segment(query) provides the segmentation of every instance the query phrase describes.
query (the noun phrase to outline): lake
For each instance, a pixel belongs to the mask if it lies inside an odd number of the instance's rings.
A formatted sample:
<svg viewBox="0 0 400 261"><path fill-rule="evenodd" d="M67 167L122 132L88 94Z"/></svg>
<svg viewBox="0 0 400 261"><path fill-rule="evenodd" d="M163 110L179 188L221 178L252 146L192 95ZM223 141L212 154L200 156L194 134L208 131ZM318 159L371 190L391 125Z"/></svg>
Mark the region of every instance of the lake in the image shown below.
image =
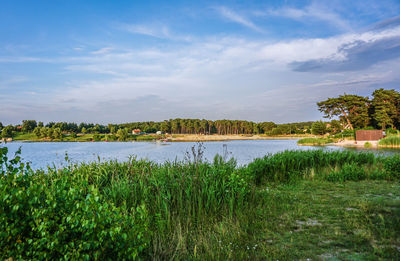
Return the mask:
<svg viewBox="0 0 400 261"><path fill-rule="evenodd" d="M148 159L160 163L166 161L181 160L185 159L186 152L190 152L192 147L196 145L196 142L170 142L166 143L158 142L31 142L13 142L1 145L9 147L9 157L11 157L19 147L22 147L22 157L24 161L30 161L33 169L45 168L49 165L59 167L67 164L65 160L66 152L70 161L75 162L87 162L99 160L114 160L122 161L126 160L131 156ZM346 150L346 148L331 146L324 147L302 146L297 146L297 140L241 140L237 141L221 141L203 142L204 150L204 158L208 160L212 160L216 154L222 154L227 153L230 157L234 157L240 165L246 164L250 162L255 158L262 157L270 153L275 153L286 150L308 150L312 149L335 150ZM383 150L374 150L375 153L399 153L400 150L394 150L387 149Z"/></svg>

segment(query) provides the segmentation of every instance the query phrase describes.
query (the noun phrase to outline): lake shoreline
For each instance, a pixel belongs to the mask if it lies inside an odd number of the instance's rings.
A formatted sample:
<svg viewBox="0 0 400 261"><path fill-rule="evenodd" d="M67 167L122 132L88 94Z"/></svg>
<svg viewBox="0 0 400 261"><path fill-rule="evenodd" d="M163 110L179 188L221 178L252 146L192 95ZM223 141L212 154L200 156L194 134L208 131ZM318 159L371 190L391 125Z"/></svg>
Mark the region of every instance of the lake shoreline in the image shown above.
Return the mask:
<svg viewBox="0 0 400 261"><path fill-rule="evenodd" d="M81 142L124 142L128 141L141 142L152 142L156 141L173 142L192 142L225 141L248 140L289 140L305 138L310 136L304 135L286 135L274 136L252 135L207 135L185 134L179 134L165 135L164 137L160 137L150 134L143 137L155 137L154 139L142 140L129 139L125 141L120 141L116 140L112 141L99 140L101 141L87 140L82 139L78 140L73 140L64 138L63 140L57 139L13 139L12 141L2 142L0 143L19 142Z"/></svg>

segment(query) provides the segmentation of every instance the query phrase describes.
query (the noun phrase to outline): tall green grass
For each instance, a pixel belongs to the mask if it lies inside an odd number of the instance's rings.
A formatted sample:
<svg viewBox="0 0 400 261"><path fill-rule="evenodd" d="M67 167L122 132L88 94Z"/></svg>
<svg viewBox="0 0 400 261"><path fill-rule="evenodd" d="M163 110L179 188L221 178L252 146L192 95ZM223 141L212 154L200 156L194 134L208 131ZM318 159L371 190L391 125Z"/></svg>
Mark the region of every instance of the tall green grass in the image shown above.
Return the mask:
<svg viewBox="0 0 400 261"><path fill-rule="evenodd" d="M252 176L256 184L260 184L263 181L286 182L294 179L315 178L324 178L323 174L328 170L332 170L337 171L344 165L349 163L358 165L358 166L372 169L372 167L377 168L381 167L382 158L376 156L372 153L345 151L332 151L311 150L307 151L287 151L271 155L268 155L263 158L256 159L248 165L247 170L250 176Z"/></svg>
<svg viewBox="0 0 400 261"><path fill-rule="evenodd" d="M400 136L389 136L380 140L378 143L379 146L387 146L400 147Z"/></svg>
<svg viewBox="0 0 400 261"><path fill-rule="evenodd" d="M396 180L400 178L400 156L386 157L378 157L371 153L361 153L346 151L286 151L255 160L247 166L238 167L233 159L228 160L221 156L216 156L213 162L202 161L200 155L194 155L193 160L168 162L160 164L145 160L139 160L133 157L125 162L113 161L73 164L61 169L49 168L45 170L34 171L21 162L18 153L12 161L7 158L7 148L1 148L0 155L0 225L0 258L29 259L57 259L61 257L76 259L107 259L111 258L128 259L141 258L172 259L185 256L188 249L194 247L193 251L195 260L197 251L207 251L203 249L196 250L197 242L193 241L196 235L223 228L227 221L231 226L244 218L244 213L258 205L261 200L259 190L267 184L289 183L300 180L325 180L335 182L356 181L366 179L381 179Z"/></svg>

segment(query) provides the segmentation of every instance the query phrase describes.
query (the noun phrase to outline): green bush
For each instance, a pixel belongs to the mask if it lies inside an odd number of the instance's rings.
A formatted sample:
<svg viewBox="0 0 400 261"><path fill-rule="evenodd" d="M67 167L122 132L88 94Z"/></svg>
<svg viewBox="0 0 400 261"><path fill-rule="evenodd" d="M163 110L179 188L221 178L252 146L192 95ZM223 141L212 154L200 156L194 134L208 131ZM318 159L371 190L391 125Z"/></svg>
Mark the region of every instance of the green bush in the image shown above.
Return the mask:
<svg viewBox="0 0 400 261"><path fill-rule="evenodd" d="M384 168L389 177L393 179L397 179L400 178L400 155L393 155L395 156L388 157L385 159L384 164Z"/></svg>
<svg viewBox="0 0 400 261"><path fill-rule="evenodd" d="M102 137L102 135L98 134L94 134L93 136L93 140L96 141L101 141Z"/></svg>
<svg viewBox="0 0 400 261"><path fill-rule="evenodd" d="M372 146L373 145L369 142L365 142L364 144L364 148L371 148Z"/></svg>
<svg viewBox="0 0 400 261"><path fill-rule="evenodd" d="M95 186L86 184L78 183L74 176L66 169L48 175L41 171L33 172L22 164L18 155L12 160L8 162L6 156L7 148L0 148L1 175L0 182L0 259L44 259L48 260L65 258L70 259L135 259L149 244L148 218L146 210L143 206L133 209L129 209L124 205L117 207L103 196Z"/></svg>

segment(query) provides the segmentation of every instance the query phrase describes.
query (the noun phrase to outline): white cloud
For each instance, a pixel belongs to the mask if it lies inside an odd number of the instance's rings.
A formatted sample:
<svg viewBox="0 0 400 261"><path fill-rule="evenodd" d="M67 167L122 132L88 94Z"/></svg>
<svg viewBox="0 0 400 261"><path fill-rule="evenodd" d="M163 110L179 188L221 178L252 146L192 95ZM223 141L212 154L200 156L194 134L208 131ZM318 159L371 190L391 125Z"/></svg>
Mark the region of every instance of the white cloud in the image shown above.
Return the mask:
<svg viewBox="0 0 400 261"><path fill-rule="evenodd" d="M218 7L217 9L222 16L227 19L231 21L235 22L253 30L259 32L264 32L264 30L259 27L247 18L241 15L226 7Z"/></svg>
<svg viewBox="0 0 400 261"><path fill-rule="evenodd" d="M312 59L328 59L345 60L350 58L340 48L345 45L351 46L360 41L371 42L400 37L400 26L382 31L372 31L361 33L349 33L327 38L315 38L273 42L230 37L215 37L182 44L179 48L168 46L144 49L124 48L105 49L100 47L93 53L88 53L84 56L50 58L50 62L64 65L65 83L45 93L37 93L34 98L19 97L7 98L0 111L0 118L15 118L18 111L22 116L25 107L35 108L28 111L37 115L45 115L45 111L65 111L73 121L89 120L95 113L102 122L116 121L153 120L185 116L216 119L221 118L237 118L261 121L271 120L281 122L319 119L320 115L315 106L316 101L327 96L345 92L365 93L375 86L398 81L399 59L374 64L359 71L310 73L292 71L288 65L295 61L306 61ZM37 61L37 58L25 59L18 59L19 62ZM25 106L15 106L16 98L21 100L16 102ZM10 111L17 107L17 112ZM100 77L92 75L96 72ZM85 72L91 72L84 77Z"/></svg>
<svg viewBox="0 0 400 261"><path fill-rule="evenodd" d="M117 29L128 32L134 34L147 36L156 38L160 39L164 39L176 41L190 42L194 40L193 36L177 34L171 31L167 25L159 23L141 24L133 24L121 23L117 23L115 26Z"/></svg>
<svg viewBox="0 0 400 261"><path fill-rule="evenodd" d="M118 27L123 30L136 34L140 34L153 37L160 38L169 38L172 36L171 35L167 26L163 25L152 25L154 26L135 24L122 24Z"/></svg>
<svg viewBox="0 0 400 261"><path fill-rule="evenodd" d="M279 16L301 21L305 19L314 19L326 22L330 24L335 27L344 31L351 31L351 27L348 21L347 21L338 14L332 11L327 9L324 7L317 4L317 2L313 2L312 4L302 9L293 8L289 7L285 7L280 9L270 10L266 13L268 15Z"/></svg>
<svg viewBox="0 0 400 261"><path fill-rule="evenodd" d="M108 53L114 49L111 47L103 47L105 48L101 48L95 51L91 52L91 54L95 55L104 54Z"/></svg>

